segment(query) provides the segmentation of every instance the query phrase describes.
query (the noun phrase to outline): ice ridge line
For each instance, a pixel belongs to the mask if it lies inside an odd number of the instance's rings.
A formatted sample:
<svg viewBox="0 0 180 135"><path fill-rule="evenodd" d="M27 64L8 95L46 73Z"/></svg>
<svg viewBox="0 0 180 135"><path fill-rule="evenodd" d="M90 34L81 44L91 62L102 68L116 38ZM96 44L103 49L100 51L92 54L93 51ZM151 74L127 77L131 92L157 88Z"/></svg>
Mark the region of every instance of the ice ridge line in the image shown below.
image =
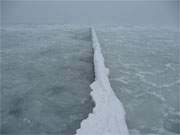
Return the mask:
<svg viewBox="0 0 180 135"><path fill-rule="evenodd" d="M79 129L76 130L76 135L129 135L127 126L125 118L125 113L124 108L122 104L118 98L116 96L112 88L111 87L108 75L109 75L109 69L105 66L104 62L104 58L101 51L101 47L98 40L96 33L94 28L91 28L92 41L92 45L94 52L94 61L95 81L89 86L92 90L90 94L92 97L95 103L95 107L93 108L93 112L88 115L88 118L83 120Z"/></svg>

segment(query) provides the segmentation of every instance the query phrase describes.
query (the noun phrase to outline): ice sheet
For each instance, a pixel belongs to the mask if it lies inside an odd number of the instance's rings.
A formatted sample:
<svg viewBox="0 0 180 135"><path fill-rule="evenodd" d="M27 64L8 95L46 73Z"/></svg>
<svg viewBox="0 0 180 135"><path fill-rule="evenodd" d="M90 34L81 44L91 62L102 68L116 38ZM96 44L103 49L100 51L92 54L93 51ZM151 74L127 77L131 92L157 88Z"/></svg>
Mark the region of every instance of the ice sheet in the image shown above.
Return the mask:
<svg viewBox="0 0 180 135"><path fill-rule="evenodd" d="M118 27L112 28L100 28L97 32L98 37L101 45L103 54L105 59L105 62L111 73L110 78L111 85L116 94L124 105L126 111L127 121L128 127L131 135L151 135L149 134L158 135L174 135L180 132L180 108L179 104L180 94L180 65L179 58L180 46L179 41L178 32L170 29L160 28L162 29L154 28L150 28L146 27L142 28L136 27L132 28Z"/></svg>
<svg viewBox="0 0 180 135"><path fill-rule="evenodd" d="M2 46L1 50L2 56L2 67L1 71L2 75L1 100L2 102L0 108L1 108L2 120L0 123L1 133L8 134L25 135L29 134L48 135L65 135L74 134L77 128L79 128L82 120L86 118L94 106L94 103L91 98L89 85L94 81L93 54L91 43L91 37L89 28L85 27L63 26L49 25L14 25L2 29Z"/></svg>

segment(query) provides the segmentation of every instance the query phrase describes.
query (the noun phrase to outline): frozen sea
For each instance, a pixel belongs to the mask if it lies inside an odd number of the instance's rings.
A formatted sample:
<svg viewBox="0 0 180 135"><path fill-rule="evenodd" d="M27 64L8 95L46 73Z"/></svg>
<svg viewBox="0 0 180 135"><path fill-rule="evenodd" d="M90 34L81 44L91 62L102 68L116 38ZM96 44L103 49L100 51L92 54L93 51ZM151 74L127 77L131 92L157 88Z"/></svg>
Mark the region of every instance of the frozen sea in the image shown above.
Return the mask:
<svg viewBox="0 0 180 135"><path fill-rule="evenodd" d="M91 113L95 105L90 95L91 90L89 86L94 80L94 70L92 42L90 30L88 26L58 25L25 25L12 25L1 28L2 45L1 48L1 71L2 75L1 80L1 104L0 108L1 113L0 130L2 135L73 135L80 126L81 121L87 118L89 113ZM106 65L110 71L110 83L116 95L120 100L124 106L126 113L126 120L129 130L130 135L177 135L180 131L180 65L179 56L180 50L178 33L175 30L165 29L135 27L131 28L119 27L95 27L98 39L101 45Z"/></svg>
<svg viewBox="0 0 180 135"><path fill-rule="evenodd" d="M2 45L1 49L2 63L2 71L1 108L1 120L0 124L2 134L17 135L70 135L75 134L76 129L80 128L80 124L83 119L87 118L88 114L92 111L94 104L90 96L91 90L89 86L94 80L93 55L91 41L90 28L69 26L43 25L38 26L34 25L13 25L1 28L2 36Z"/></svg>
<svg viewBox="0 0 180 135"><path fill-rule="evenodd" d="M110 79L111 85L116 94L124 105L126 113L127 124L131 135L174 135L180 132L180 63L179 57L180 51L180 46L178 37L178 32L169 29L161 28L162 29L152 28L139 27L127 28L118 27L114 28L101 28L97 31L97 35L102 48L103 53L105 60L106 65L110 70Z"/></svg>

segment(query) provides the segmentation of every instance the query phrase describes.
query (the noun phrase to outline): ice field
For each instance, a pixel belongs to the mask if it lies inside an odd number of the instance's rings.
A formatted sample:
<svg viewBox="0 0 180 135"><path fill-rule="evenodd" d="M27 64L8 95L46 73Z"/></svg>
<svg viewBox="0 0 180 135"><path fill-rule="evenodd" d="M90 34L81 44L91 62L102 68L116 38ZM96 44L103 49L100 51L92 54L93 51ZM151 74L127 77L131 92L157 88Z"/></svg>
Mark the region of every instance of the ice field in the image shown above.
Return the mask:
<svg viewBox="0 0 180 135"><path fill-rule="evenodd" d="M2 127L1 132L3 134L18 135L32 135L36 134L41 135L68 135L75 134L76 129L78 129L82 120L85 119L92 110L94 104L90 96L90 92L91 90L89 86L94 80L93 61L93 55L89 28L78 28L67 26L69 27L43 26L18 25L5 28L2 29L2 87L1 94L2 100L1 106L2 119L0 127Z"/></svg>
<svg viewBox="0 0 180 135"><path fill-rule="evenodd" d="M117 28L102 28L98 30L97 35L102 48L103 53L107 67L110 69L110 79L111 85L116 94L119 98L125 107L126 113L127 124L129 129L130 135L173 135L180 132L180 106L179 102L180 98L180 63L179 59L180 47L178 43L178 33L174 31L167 29L141 28L136 27L132 28L123 28L119 27Z"/></svg>
<svg viewBox="0 0 180 135"><path fill-rule="evenodd" d="M180 132L180 66L179 56L180 50L178 32L168 29L146 28L134 27L130 28L122 27L95 27L96 34L93 34L89 26L57 25L22 25L13 25L1 28L2 39L1 56L1 71L2 75L1 80L1 115L0 130L2 135L76 135L129 135L147 135L178 135ZM127 122L128 133L126 129ZM92 37L97 34L97 37Z"/></svg>

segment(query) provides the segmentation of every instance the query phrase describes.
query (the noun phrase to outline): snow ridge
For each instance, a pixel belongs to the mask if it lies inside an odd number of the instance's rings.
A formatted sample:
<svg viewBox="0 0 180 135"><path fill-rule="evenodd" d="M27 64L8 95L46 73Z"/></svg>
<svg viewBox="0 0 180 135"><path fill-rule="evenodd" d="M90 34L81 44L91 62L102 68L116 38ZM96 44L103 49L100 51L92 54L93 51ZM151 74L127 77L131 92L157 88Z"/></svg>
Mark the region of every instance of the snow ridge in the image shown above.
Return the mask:
<svg viewBox="0 0 180 135"><path fill-rule="evenodd" d="M102 54L100 45L97 37L94 28L91 28L92 39L92 43L94 51L94 62L95 76L95 80L90 86L92 90L91 95L96 105L93 109L93 112L89 114L88 118L82 121L80 129L76 130L76 135L129 135L125 119L125 112L122 104L116 96L111 87L108 76L109 72L109 71L105 66L104 62L104 58Z"/></svg>

